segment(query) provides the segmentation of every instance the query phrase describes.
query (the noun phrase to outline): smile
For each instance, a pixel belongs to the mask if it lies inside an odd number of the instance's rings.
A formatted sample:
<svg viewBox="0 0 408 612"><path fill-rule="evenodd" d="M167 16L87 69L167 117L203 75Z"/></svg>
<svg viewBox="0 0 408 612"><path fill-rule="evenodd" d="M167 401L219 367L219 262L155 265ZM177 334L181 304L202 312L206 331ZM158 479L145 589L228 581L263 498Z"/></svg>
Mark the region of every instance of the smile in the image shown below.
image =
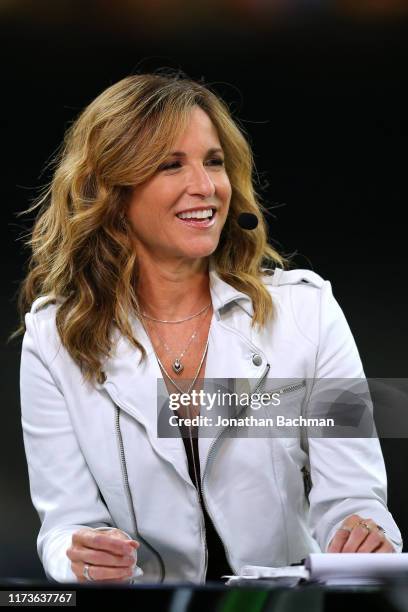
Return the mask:
<svg viewBox="0 0 408 612"><path fill-rule="evenodd" d="M193 227L201 229L205 229L211 227L215 223L216 210L211 208L199 210L182 212L177 214L176 217L180 222L187 226Z"/></svg>

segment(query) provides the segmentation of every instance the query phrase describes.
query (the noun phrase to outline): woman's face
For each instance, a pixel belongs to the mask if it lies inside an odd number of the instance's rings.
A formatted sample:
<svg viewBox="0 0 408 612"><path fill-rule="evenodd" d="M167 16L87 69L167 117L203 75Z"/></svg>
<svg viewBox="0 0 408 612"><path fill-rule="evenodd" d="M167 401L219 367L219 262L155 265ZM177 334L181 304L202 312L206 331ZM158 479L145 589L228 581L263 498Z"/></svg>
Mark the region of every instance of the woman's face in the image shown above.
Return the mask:
<svg viewBox="0 0 408 612"><path fill-rule="evenodd" d="M227 216L231 197L231 185L224 164L224 156L216 130L210 118L200 107L196 106L192 110L189 123L185 131L179 135L170 155L149 180L134 189L127 213L128 218L132 226L138 256L178 261L207 257L215 251ZM212 214L211 218L196 219L196 214L205 215ZM183 216L194 217L184 219L180 218L180 212Z"/></svg>

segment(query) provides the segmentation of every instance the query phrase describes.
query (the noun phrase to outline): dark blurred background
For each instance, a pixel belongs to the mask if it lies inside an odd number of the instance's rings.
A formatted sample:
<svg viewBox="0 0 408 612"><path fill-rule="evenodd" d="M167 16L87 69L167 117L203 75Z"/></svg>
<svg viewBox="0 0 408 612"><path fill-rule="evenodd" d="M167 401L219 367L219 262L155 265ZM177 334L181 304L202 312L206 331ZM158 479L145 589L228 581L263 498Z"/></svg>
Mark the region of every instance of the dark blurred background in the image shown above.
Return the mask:
<svg viewBox="0 0 408 612"><path fill-rule="evenodd" d="M4 267L2 314L4 324L1 357L4 393L0 471L1 501L0 576L42 577L35 546L39 522L30 500L20 421L19 390L19 367L21 340L6 345L7 336L17 325L15 294L29 256L18 237L30 227L33 216L16 218L15 213L26 208L51 176L46 166L61 141L65 130L84 106L109 85L133 72L148 72L164 66L183 69L191 78L204 79L225 99L243 126L253 147L264 202L270 207L270 237L283 253L296 253L296 267L311 268L332 282L334 293L350 322L368 377L407 377L406 223L403 219L408 197L406 184L408 7L406 1L246 0L168 1L107 0L76 2L72 0L25 2L3 0L0 4L0 28L2 44L2 135L3 203L2 244ZM389 478L389 507L406 538L408 534L408 497L404 479L408 456L408 440L381 440Z"/></svg>

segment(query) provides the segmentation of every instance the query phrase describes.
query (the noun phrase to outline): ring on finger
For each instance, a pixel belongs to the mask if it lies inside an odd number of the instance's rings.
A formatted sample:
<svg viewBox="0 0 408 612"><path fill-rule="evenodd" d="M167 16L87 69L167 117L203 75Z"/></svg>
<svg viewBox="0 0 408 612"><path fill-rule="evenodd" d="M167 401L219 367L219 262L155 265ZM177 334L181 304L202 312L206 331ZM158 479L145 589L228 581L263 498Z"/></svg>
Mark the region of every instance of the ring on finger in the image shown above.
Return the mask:
<svg viewBox="0 0 408 612"><path fill-rule="evenodd" d="M368 532L371 532L372 530L372 528L367 524L368 523L364 521L360 521L358 524L362 527L366 529L367 529Z"/></svg>
<svg viewBox="0 0 408 612"><path fill-rule="evenodd" d="M83 575L87 581L94 581L94 579L90 576L89 571L89 565L87 564L85 564L83 570Z"/></svg>

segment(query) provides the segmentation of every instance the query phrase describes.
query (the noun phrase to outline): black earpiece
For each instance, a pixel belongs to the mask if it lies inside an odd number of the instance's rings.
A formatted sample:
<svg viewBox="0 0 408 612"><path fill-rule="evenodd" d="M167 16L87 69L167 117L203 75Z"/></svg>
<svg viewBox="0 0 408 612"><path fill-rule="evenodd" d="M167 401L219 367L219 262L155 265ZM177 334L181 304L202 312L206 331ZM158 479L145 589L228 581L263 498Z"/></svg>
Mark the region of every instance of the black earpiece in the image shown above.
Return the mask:
<svg viewBox="0 0 408 612"><path fill-rule="evenodd" d="M239 214L238 221L238 223L241 228L248 230L252 230L256 228L258 224L258 217L254 214L246 212Z"/></svg>

